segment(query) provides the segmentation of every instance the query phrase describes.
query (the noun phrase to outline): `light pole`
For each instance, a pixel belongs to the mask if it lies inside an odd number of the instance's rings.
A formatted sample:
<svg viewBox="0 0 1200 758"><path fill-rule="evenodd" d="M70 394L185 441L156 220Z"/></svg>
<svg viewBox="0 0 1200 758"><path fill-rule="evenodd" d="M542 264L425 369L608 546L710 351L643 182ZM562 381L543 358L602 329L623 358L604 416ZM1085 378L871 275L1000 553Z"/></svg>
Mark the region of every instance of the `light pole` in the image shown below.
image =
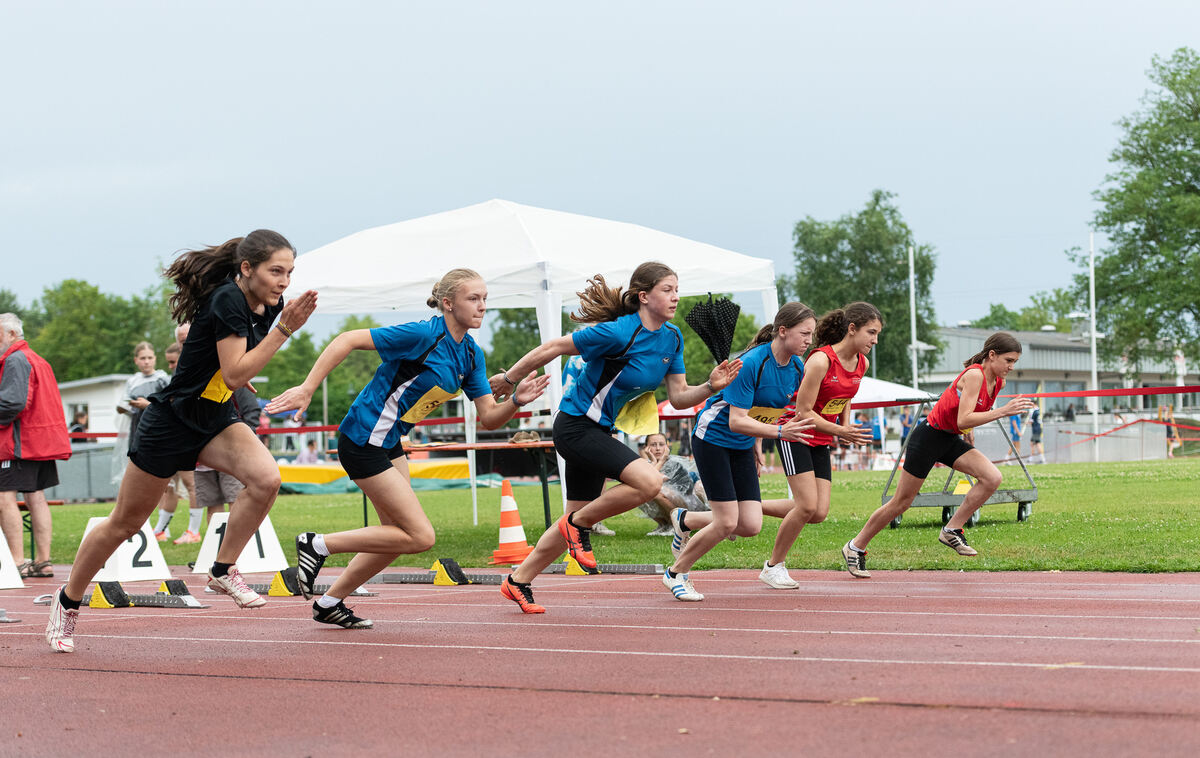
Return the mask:
<svg viewBox="0 0 1200 758"><path fill-rule="evenodd" d="M915 254L913 245L909 243L908 248L909 282L910 308L910 343L912 378L912 385L914 389L919 389L918 372L917 323L915 297Z"/></svg>
<svg viewBox="0 0 1200 758"><path fill-rule="evenodd" d="M1096 318L1094 232L1089 232L1089 271L1090 327L1091 377L1091 389L1098 391L1097 345ZM1095 396L1089 399L1092 414L1093 438L1093 462L1099 462L1099 397Z"/></svg>

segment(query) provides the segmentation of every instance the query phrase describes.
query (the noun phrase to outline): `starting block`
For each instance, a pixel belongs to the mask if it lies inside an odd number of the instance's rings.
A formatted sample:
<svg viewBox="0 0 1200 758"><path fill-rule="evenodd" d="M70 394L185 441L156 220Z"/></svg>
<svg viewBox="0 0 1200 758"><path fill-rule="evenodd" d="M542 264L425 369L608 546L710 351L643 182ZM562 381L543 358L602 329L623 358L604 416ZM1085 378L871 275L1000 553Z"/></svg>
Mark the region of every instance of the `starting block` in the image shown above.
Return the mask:
<svg viewBox="0 0 1200 758"><path fill-rule="evenodd" d="M276 597L293 597L302 595L299 587L296 567L289 567L276 572L269 584L257 583L247 583L248 587L258 593ZM331 587L331 583L314 584L314 592L323 594ZM374 596L378 593L371 593L360 587L351 592L352 596Z"/></svg>
<svg viewBox="0 0 1200 758"><path fill-rule="evenodd" d="M0 609L0 624L5 623L19 623L20 619L13 618L7 617L5 609Z"/></svg>
<svg viewBox="0 0 1200 758"><path fill-rule="evenodd" d="M586 576L600 574L662 574L664 570L663 564L598 564L596 574L589 574L568 552L562 562L551 564L541 573L554 574L564 574L568 576Z"/></svg>
<svg viewBox="0 0 1200 758"><path fill-rule="evenodd" d="M99 582L93 592L84 596L81 602L93 608L155 607L170 608L208 608L191 595L183 581L176 579L164 580L155 594L128 594L119 582ZM53 597L47 594L46 599Z"/></svg>
<svg viewBox="0 0 1200 758"><path fill-rule="evenodd" d="M434 563L431 570L435 572L432 584L440 586L450 586L471 584L472 582L464 573L456 560L449 558L441 558Z"/></svg>

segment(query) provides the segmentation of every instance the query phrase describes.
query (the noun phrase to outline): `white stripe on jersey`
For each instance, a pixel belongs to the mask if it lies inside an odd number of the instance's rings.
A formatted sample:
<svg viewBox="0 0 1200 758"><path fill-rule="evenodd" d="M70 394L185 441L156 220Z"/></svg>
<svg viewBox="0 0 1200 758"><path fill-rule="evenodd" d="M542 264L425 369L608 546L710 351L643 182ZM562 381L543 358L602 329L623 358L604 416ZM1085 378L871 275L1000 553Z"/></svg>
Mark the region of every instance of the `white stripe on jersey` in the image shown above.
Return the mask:
<svg viewBox="0 0 1200 758"><path fill-rule="evenodd" d="M386 437L397 421L398 415L399 399L420 374L418 374L397 388L386 400L380 416L372 430L368 443L382 448Z"/></svg>
<svg viewBox="0 0 1200 758"><path fill-rule="evenodd" d="M709 424L716 420L722 410L730 406L723 398L715 402L698 416L694 433L697 438L704 440Z"/></svg>
<svg viewBox="0 0 1200 758"><path fill-rule="evenodd" d="M599 424L603 414L603 406L606 399L611 390L621 373L619 370L611 381L603 387L598 389L585 416ZM620 412L620 409L614 409L614 423L616 414Z"/></svg>

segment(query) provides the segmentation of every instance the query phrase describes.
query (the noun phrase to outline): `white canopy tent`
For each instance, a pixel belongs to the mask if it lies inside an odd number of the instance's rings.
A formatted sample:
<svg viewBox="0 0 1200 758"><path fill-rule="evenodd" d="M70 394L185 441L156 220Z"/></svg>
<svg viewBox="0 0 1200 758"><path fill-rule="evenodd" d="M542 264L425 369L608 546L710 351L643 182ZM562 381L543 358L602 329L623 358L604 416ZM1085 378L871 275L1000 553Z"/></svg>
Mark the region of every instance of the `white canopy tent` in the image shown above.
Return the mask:
<svg viewBox="0 0 1200 758"><path fill-rule="evenodd" d="M495 199L476 205L364 230L299 256L290 289L295 292L311 289L319 291L318 313L357 313L424 309L434 284L451 268L464 267L478 271L488 285L490 307L535 307L542 342L560 336L562 307L578 304L576 294L593 274L601 273L612 286L626 286L633 270L643 261L659 261L678 271L682 296L715 292L754 292L760 295L766 321L773 319L778 306L773 261L755 258L633 224L562 212ZM560 365L556 360L549 365L551 406L556 409L561 398ZM464 402L468 442L474 440L473 408ZM468 455L473 483L474 455Z"/></svg>

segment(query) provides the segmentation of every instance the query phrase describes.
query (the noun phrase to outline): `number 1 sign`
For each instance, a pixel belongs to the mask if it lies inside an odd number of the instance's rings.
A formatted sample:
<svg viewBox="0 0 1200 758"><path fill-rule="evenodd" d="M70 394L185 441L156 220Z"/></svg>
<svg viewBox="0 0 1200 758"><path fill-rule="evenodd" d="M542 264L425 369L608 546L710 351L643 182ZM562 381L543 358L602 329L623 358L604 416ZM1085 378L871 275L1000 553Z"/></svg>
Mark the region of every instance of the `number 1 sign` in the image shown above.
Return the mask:
<svg viewBox="0 0 1200 758"><path fill-rule="evenodd" d="M236 562L239 570L242 574L279 571L289 566L268 515L241 552ZM225 512L212 515L192 573L208 573L217 555L225 534L229 513Z"/></svg>

